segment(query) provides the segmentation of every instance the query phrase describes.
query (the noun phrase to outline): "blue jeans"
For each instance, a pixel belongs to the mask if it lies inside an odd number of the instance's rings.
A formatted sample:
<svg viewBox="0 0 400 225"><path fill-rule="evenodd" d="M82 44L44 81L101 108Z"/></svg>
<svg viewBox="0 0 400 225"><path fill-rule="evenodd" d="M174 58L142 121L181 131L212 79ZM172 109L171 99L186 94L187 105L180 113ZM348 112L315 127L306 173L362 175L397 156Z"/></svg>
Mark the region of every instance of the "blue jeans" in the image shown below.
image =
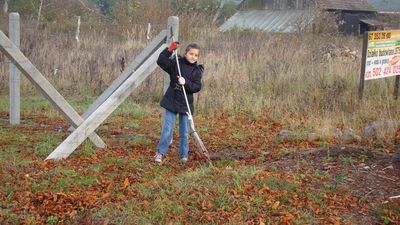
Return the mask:
<svg viewBox="0 0 400 225"><path fill-rule="evenodd" d="M161 136L160 137L159 143L157 147L157 151L163 155L167 153L169 145L173 135L174 126L177 114L166 109L165 108L165 112L163 120ZM188 143L188 115L183 113L179 113L179 122L180 150L180 158L187 157L188 157L189 146Z"/></svg>

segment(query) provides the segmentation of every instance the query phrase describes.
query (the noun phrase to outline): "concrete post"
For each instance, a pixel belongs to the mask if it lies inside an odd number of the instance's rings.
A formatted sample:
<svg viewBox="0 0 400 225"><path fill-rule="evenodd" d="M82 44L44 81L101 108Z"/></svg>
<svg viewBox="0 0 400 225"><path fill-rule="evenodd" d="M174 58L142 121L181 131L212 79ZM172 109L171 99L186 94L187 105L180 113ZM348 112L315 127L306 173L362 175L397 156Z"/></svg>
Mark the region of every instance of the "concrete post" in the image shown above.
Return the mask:
<svg viewBox="0 0 400 225"><path fill-rule="evenodd" d="M9 118L10 125L16 125L20 124L20 81L21 79L20 72L12 62L10 62L9 69L9 113L10 117ZM9 13L9 35L10 39L18 49L20 46L20 17L18 13Z"/></svg>
<svg viewBox="0 0 400 225"><path fill-rule="evenodd" d="M172 36L173 36L175 41L178 41L179 27L179 18L175 16L172 16L168 18L167 31L167 39L166 44L168 45L172 43ZM170 82L169 74L167 73L165 73L164 80L164 87L163 92L164 94L167 90L169 86Z"/></svg>

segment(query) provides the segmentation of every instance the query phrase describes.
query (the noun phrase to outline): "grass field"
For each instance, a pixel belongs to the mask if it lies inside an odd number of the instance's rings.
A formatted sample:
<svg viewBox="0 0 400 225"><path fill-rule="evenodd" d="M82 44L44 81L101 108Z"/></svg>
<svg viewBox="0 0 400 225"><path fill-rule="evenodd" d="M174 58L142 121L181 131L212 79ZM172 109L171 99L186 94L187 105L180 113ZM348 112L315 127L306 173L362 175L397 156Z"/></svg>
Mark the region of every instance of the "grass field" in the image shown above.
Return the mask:
<svg viewBox="0 0 400 225"><path fill-rule="evenodd" d="M357 178L365 165L374 165L379 172L387 161L387 153L383 156L364 150L366 143L353 145L353 150L342 150L347 146L328 148L328 154L304 158L302 154L310 149L323 149L335 144L335 141L280 140L277 136L283 125L278 121L272 120L267 114L227 113L212 115L203 114L195 117L198 132L212 155L212 167L196 150L191 141L190 163L183 164L178 161L178 145L175 141L162 165L154 164L152 159L160 130L161 112L157 107L143 107L131 101L124 102L96 132L108 143L107 149L96 149L87 139L67 160L55 161L42 161L68 134L68 125L43 97L25 98L22 104L22 126L9 127L5 110L0 112L0 147L0 180L2 184L0 190L0 223L6 224L224 224L356 224L360 221L383 224L393 224L400 219L399 202L380 203L390 195L394 195L399 183L375 177L374 181L380 181L379 188L386 195L358 193L365 189L356 187L352 182L360 183L370 177L373 172ZM88 106L90 99L71 103L80 113ZM386 170L386 177L397 179L392 170ZM1 104L2 110L6 105L6 99L2 97ZM392 151L390 147L385 149L378 152ZM372 183L368 183L371 189L376 187Z"/></svg>

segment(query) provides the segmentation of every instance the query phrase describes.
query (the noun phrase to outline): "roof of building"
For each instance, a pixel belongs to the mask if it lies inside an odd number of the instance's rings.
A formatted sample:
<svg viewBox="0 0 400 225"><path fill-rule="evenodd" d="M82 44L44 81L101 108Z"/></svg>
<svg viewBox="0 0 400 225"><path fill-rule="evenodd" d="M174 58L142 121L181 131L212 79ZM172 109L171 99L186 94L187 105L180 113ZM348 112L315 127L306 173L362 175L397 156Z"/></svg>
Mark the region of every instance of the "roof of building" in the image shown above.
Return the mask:
<svg viewBox="0 0 400 225"><path fill-rule="evenodd" d="M375 19L360 19L360 22L367 24L371 26L383 26L384 24L383 22Z"/></svg>
<svg viewBox="0 0 400 225"><path fill-rule="evenodd" d="M223 32L235 28L242 29L257 29L268 32L292 32L303 28L311 22L312 18L311 19L310 11L306 10L249 10L247 11L240 11L235 14L231 17L223 24L220 26L219 30Z"/></svg>
<svg viewBox="0 0 400 225"><path fill-rule="evenodd" d="M377 11L371 3L377 1L384 1L395 2L395 1L400 3L400 0L314 0L311 2L315 2L317 7L322 9L331 10L338 10L359 11L364 11L375 12ZM250 1L248 0L242 0L242 4L248 3ZM258 0L262 2L266 0ZM259 8L262 9L264 8Z"/></svg>
<svg viewBox="0 0 400 225"><path fill-rule="evenodd" d="M366 0L315 0L317 7L321 8L322 9L340 10L357 11L363 11L376 12L377 10ZM400 0L395 0L398 1Z"/></svg>
<svg viewBox="0 0 400 225"><path fill-rule="evenodd" d="M368 0L371 5L379 11L382 12L400 12L400 0Z"/></svg>

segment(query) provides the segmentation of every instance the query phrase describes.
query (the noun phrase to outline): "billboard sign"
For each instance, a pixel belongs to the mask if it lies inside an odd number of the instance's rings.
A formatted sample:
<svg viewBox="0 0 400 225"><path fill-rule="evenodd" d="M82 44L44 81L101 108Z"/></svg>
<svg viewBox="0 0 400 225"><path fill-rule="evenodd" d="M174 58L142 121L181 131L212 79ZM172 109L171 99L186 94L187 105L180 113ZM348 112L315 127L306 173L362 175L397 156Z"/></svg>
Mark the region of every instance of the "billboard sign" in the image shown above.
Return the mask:
<svg viewBox="0 0 400 225"><path fill-rule="evenodd" d="M363 44L367 48L362 50L365 51L363 62L364 68L363 67L364 77L365 80L369 80L388 77L400 75L400 30L387 30L383 31L378 31L368 32L367 37L367 44Z"/></svg>

